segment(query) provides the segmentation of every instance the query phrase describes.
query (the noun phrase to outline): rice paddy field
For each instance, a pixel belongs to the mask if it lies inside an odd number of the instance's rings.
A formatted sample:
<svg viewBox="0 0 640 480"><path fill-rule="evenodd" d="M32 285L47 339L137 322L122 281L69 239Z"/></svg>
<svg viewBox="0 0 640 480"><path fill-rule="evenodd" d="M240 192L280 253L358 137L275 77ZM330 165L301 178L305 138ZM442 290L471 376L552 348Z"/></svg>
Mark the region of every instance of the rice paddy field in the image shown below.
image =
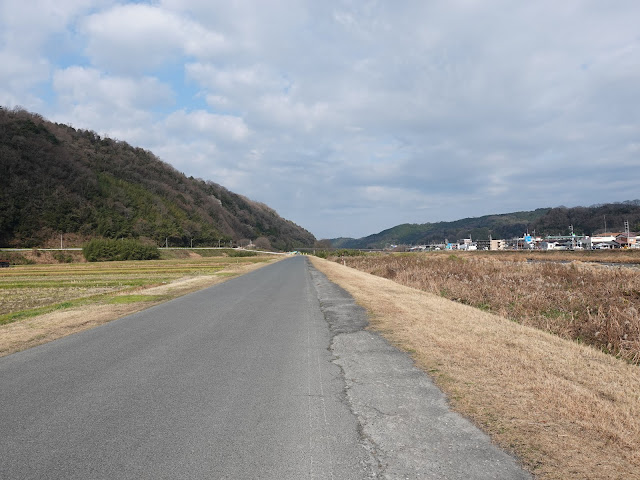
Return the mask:
<svg viewBox="0 0 640 480"><path fill-rule="evenodd" d="M181 252L163 260L83 263L51 263L16 265L0 269L0 356L24 349L87 328L109 321L181 295L215 284L273 261L274 257L256 256L239 257L194 255L188 252Z"/></svg>
<svg viewBox="0 0 640 480"><path fill-rule="evenodd" d="M152 261L21 265L0 270L0 325L43 313L82 304L114 302L125 293L141 292L150 287L167 284L181 278L191 277L224 275L225 269L247 263L265 262L265 258L255 257L239 258L217 257L195 259L179 259Z"/></svg>

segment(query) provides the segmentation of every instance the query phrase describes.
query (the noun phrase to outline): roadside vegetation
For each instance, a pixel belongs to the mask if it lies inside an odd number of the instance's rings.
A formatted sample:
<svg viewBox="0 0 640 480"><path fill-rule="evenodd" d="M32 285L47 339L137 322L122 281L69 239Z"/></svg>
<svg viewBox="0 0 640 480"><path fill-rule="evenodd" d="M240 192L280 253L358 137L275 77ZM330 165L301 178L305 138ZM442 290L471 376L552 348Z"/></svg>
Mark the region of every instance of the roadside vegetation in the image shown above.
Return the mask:
<svg viewBox="0 0 640 480"><path fill-rule="evenodd" d="M90 262L103 261L142 260L150 260L160 258L159 249L153 245L146 245L134 239L112 239L94 238L87 243L82 249L85 259Z"/></svg>
<svg viewBox="0 0 640 480"><path fill-rule="evenodd" d="M314 251L314 255L318 257L326 259L329 258L337 258L359 256L363 256L367 254L359 250L353 249L318 249Z"/></svg>
<svg viewBox="0 0 640 480"><path fill-rule="evenodd" d="M567 255L552 256L511 253L484 254L480 252L440 253L435 252L423 254L402 254L370 255L359 257L342 257L341 262L348 266L499 315L524 325L534 327L567 339L590 345L635 364L640 364L640 268L585 263L574 259L592 260L596 257L583 254L578 257ZM600 261L610 262L615 259L626 261L640 260L637 255L618 256L610 255L597 257ZM570 258L575 260L569 263L559 263Z"/></svg>
<svg viewBox="0 0 640 480"><path fill-rule="evenodd" d="M354 296L358 304L367 309L371 328L411 355L418 366L428 373L446 394L453 409L470 418L498 444L516 455L536 479L551 480L613 479L618 480L640 479L640 370L638 366L580 343L527 326L488 312L495 307L476 308L442 297L441 288L457 288L451 297L457 299L463 290L474 288L476 275L493 286L491 296L504 296L526 303L527 297L519 284L553 282L553 290L572 287L560 295L547 291L558 303L563 296L571 299L582 286L581 279L593 280L581 265L564 265L562 269L548 269L549 265L528 265L523 262L505 262L481 256L474 259L458 256L393 255L342 258L346 264L370 270L378 276L318 258L311 259L315 266ZM432 276L450 283L438 284L433 293L399 284L403 280L430 289L430 282L424 278ZM629 280L629 275L620 273L608 295L617 297ZM536 290L534 297L543 309L548 308L542 293ZM513 284L514 290L500 281L502 277ZM479 295L478 305L491 300ZM609 270L600 266L595 272L606 274ZM590 303L596 307L601 295ZM516 270L515 276L507 276L509 270ZM612 272L630 272L622 268Z"/></svg>

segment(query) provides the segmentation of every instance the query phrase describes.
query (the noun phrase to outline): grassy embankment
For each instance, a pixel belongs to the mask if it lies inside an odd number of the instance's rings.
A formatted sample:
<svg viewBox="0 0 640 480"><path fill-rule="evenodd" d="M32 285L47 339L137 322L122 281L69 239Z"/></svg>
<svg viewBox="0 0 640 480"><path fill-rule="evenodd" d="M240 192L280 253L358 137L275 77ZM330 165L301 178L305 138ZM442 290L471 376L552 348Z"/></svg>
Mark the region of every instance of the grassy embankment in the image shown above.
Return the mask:
<svg viewBox="0 0 640 480"><path fill-rule="evenodd" d="M123 316L176 297L220 282L274 260L273 257L205 257L184 251L169 254L173 259L146 261L22 265L0 270L0 356L52 340Z"/></svg>
<svg viewBox="0 0 640 480"><path fill-rule="evenodd" d="M568 324L563 331L575 329L578 291L601 276L613 275L613 286L608 289L608 297L621 297L620 288L639 275L628 270L593 267L505 262L486 255L470 256L408 256L344 258L344 263L394 278L388 279L315 258L314 264L349 292L369 311L371 325L393 343L411 353L417 365L429 373L448 396L453 408L472 419L503 447L515 453L529 470L542 479L640 479L640 367L593 348L486 311L500 311L500 304L509 312L529 309L522 305L539 301L538 310L560 309L563 299L569 301L571 315L529 315L554 325ZM604 311L599 296L589 298L595 317L606 323L609 306ZM471 304L480 302L481 309L449 300L449 296ZM397 282L413 283L434 293L403 285ZM552 284L546 294L536 288L542 284ZM498 304L487 304L493 297L504 297ZM474 281L476 276L489 286L485 289ZM469 291L478 291L473 298L463 299ZM614 305L626 308L629 304L622 302ZM443 288L452 292L443 298Z"/></svg>
<svg viewBox="0 0 640 480"><path fill-rule="evenodd" d="M609 262L616 260L627 263L640 261L639 255L615 255L611 254L592 256L587 253L550 255L542 253L507 252L498 255L479 252L449 254L442 253L364 256L345 258L346 265L425 291L497 314L525 325L541 329L568 339L587 344L621 357L633 363L640 364L640 270L636 268L622 268L582 263L590 259ZM575 260L569 264L555 263L569 259ZM526 263L527 259L533 259L535 263Z"/></svg>

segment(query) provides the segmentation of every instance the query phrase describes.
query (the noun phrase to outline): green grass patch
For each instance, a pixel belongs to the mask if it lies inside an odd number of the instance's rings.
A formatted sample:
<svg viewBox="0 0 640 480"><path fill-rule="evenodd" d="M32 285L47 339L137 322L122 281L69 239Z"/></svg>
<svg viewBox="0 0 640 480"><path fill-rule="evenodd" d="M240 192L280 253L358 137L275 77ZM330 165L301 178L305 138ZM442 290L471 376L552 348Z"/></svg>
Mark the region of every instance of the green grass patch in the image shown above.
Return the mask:
<svg viewBox="0 0 640 480"><path fill-rule="evenodd" d="M7 314L0 315L0 326L29 318L59 310L61 310L88 303L86 298L82 298L80 299L66 301L46 306L23 310Z"/></svg>
<svg viewBox="0 0 640 480"><path fill-rule="evenodd" d="M0 283L0 289L11 289L22 288L26 289L43 288L76 288L80 287L85 288L115 287L138 286L144 286L156 283L160 283L168 279L139 279L95 280L85 280L81 281L73 280L56 280L34 281L28 281L6 282Z"/></svg>
<svg viewBox="0 0 640 480"><path fill-rule="evenodd" d="M148 295L136 294L134 295L122 295L111 298L108 302L110 304L125 304L141 302L152 302L164 300L171 297L164 295Z"/></svg>
<svg viewBox="0 0 640 480"><path fill-rule="evenodd" d="M0 325L3 325L26 319L60 310L62 310L74 307L103 302L108 299L113 295L113 292L104 293L78 298L40 307L31 308L0 315Z"/></svg>
<svg viewBox="0 0 640 480"><path fill-rule="evenodd" d="M566 312L556 308L550 308L552 309L541 310L540 313L543 317L550 318L550 319L567 318L569 317L569 314Z"/></svg>
<svg viewBox="0 0 640 480"><path fill-rule="evenodd" d="M481 310L489 312L490 310L491 312L491 306L490 304L485 302L486 303L482 303L475 305L475 307Z"/></svg>

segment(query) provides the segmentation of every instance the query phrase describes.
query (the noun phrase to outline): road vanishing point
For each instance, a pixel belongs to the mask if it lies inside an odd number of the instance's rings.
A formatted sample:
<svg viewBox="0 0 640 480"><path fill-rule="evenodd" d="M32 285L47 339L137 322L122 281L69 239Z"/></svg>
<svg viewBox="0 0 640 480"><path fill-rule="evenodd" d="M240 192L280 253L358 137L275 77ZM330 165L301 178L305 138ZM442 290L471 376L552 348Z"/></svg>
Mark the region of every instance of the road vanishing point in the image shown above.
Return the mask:
<svg viewBox="0 0 640 480"><path fill-rule="evenodd" d="M83 332L0 358L0 479L408 479L529 479L529 475L467 420L449 410L444 396L406 355L366 328L366 314L347 293L313 268L304 256L288 258L215 286Z"/></svg>

